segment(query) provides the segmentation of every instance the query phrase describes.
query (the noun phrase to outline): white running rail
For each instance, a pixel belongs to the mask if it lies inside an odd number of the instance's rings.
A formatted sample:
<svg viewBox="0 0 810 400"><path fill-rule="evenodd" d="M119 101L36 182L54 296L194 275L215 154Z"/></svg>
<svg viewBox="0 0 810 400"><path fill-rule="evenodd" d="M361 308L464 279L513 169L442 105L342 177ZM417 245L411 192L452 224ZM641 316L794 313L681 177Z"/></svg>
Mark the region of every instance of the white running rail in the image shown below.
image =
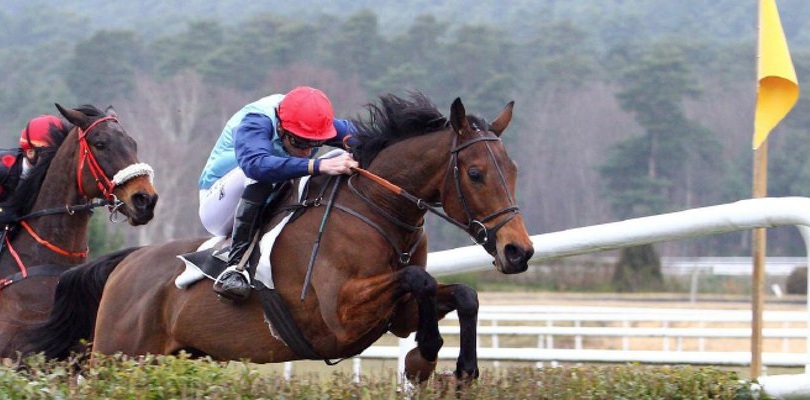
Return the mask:
<svg viewBox="0 0 810 400"><path fill-rule="evenodd" d="M749 349L751 312L736 310L709 310L615 307L531 306L487 306L481 308L479 315L478 342L478 359L492 361L512 361L584 363L614 363L635 362L651 364L746 365L750 363L750 351L737 351L735 344L741 349ZM763 363L767 366L800 367L805 365L805 340L807 328L806 315L802 312L768 311L762 316L767 327L763 329L764 342L770 351L763 354ZM399 345L372 346L360 355L359 359L397 359L403 349L410 350L415 344L404 342ZM447 343L456 343L459 332L455 313L446 316L439 328ZM454 360L458 355L458 348L448 344L439 353L439 359ZM360 363L355 362L355 373L359 374ZM510 340L523 345L508 345Z"/></svg>

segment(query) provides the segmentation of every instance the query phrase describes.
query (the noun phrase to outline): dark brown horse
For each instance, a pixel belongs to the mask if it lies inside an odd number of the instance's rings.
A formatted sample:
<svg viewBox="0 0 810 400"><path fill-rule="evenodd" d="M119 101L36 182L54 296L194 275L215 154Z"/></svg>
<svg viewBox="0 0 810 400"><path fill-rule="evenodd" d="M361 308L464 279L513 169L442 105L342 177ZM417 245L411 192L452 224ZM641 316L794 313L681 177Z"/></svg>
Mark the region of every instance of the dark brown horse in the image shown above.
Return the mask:
<svg viewBox="0 0 810 400"><path fill-rule="evenodd" d="M101 353L172 354L182 350L223 360L249 359L258 363L279 362L305 358L331 360L357 355L388 331L403 337L416 330L417 347L409 355L408 374L425 379L432 371L442 344L437 321L450 311L458 310L462 332L456 376L467 379L478 376L476 337L478 304L476 291L465 285L441 285L425 271L427 244L422 227L426 211L433 211L476 238L494 258L495 269L508 274L524 272L534 249L514 199L517 169L499 138L511 120L513 102L490 124L480 118L467 115L460 99L452 103L449 121L422 94L413 94L411 100L385 95L379 105L369 105L370 119L358 123L361 144L354 152L361 166L375 175L360 174L338 181L322 175L311 178L308 201L297 203L302 209L280 234L270 255L274 284L299 334L286 342L279 337L281 325L268 326L258 290L243 305L218 301L208 281L180 291L173 281L184 269L176 255L194 251L203 240L187 240L123 251L77 267L62 276L52 319L38 333L38 350L51 357L65 357L72 344L94 335L93 350ZM100 297L99 308L87 307Z"/></svg>
<svg viewBox="0 0 810 400"><path fill-rule="evenodd" d="M52 299L59 275L70 267L86 260L88 247L88 227L93 207L108 205L111 212L120 213L127 217L131 225L144 225L152 219L157 196L151 181L151 167L138 162L136 143L126 132L110 107L106 113L92 106L83 106L76 109L65 109L57 104L58 111L70 122L61 129L51 125L51 133L56 143L51 147L38 150L39 161L15 191L13 202L24 205L22 219L4 243L0 267L0 357L12 357L27 340L21 329L46 319L51 311Z"/></svg>

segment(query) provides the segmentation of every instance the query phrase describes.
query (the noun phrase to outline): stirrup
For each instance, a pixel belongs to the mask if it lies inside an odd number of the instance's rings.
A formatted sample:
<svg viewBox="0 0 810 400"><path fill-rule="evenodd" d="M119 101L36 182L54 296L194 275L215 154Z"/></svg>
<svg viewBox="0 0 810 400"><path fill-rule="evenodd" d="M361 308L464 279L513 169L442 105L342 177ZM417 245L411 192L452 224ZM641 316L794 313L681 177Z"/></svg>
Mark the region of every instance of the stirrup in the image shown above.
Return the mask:
<svg viewBox="0 0 810 400"><path fill-rule="evenodd" d="M219 274L215 280L214 285L223 283L222 279L227 275L231 273L235 273L240 274L244 277L248 285L251 285L251 279L247 269L239 269L237 265L233 265L228 267Z"/></svg>

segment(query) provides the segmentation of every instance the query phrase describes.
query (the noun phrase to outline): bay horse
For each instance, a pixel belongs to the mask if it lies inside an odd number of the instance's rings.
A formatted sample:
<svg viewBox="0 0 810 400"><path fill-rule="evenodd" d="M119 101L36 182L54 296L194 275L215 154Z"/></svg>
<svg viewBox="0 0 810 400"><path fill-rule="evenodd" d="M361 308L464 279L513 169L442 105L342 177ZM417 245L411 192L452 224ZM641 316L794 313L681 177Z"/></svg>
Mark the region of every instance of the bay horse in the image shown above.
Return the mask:
<svg viewBox="0 0 810 400"><path fill-rule="evenodd" d="M88 228L93 208L107 205L113 218L122 213L134 227L151 221L158 196L152 183L152 168L138 161L136 143L120 123L111 107L104 111L88 105L69 110L56 103L57 109L69 123L64 123L62 128L52 125L49 131L55 143L49 147L38 149L38 161L21 182L13 194L12 203L23 205L22 213L15 227L3 239L0 261L0 357L12 357L27 344L27 336L23 333L30 325L46 320L51 311L52 299L59 275L70 267L85 261L88 253Z"/></svg>
<svg viewBox="0 0 810 400"><path fill-rule="evenodd" d="M67 357L81 339L92 339L92 351L107 354L120 352L127 355L188 353L220 360L249 360L256 363L271 363L302 359L320 359L330 362L359 354L388 331L403 338L415 330L417 345L409 354L406 369L409 378L424 380L432 373L442 341L437 321L453 310L458 312L461 330L460 352L455 375L466 382L478 376L476 345L478 294L468 285L440 284L426 271L427 243L422 227L428 210L468 232L493 256L495 269L506 274L523 273L534 250L515 199L517 169L500 138L512 118L513 102L509 103L492 123L467 113L459 98L452 103L449 120L424 95L414 91L407 100L390 94L382 96L378 104L368 104L369 118L356 121L360 145L353 151L362 168L348 179L312 176L308 199L299 203L300 210L280 233L269 256L275 288L298 332L292 341L278 337L282 326L267 322L257 289L241 305L219 301L209 282L180 290L173 281L184 269L177 255L195 251L204 239L174 241L167 244L125 249L66 271L59 282L52 318L33 334L38 338L32 352L44 352L49 359Z"/></svg>

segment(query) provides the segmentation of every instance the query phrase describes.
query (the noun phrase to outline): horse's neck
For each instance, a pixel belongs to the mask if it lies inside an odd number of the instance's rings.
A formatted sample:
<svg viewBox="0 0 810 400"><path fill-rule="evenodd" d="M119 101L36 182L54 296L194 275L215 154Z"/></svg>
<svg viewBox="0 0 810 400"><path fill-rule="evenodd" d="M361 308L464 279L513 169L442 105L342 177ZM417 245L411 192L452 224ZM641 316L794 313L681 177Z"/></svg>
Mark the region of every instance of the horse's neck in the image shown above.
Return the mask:
<svg viewBox="0 0 810 400"><path fill-rule="evenodd" d="M81 204L87 201L78 192L73 158L58 154L51 162L30 212L36 212L44 210L60 210L56 213L32 218L26 220L33 232L41 239L66 252L78 253L87 250L88 232L90 213L86 211L79 211L72 214L60 211L66 210L66 206ZM39 243L32 235L20 226L19 231L12 242L12 247L26 266L55 263L62 264L74 264L83 260L79 257L61 254ZM13 264L16 273L16 262L5 254L2 258L2 266Z"/></svg>
<svg viewBox="0 0 810 400"><path fill-rule="evenodd" d="M428 202L435 202L439 200L439 190L448 166L450 150L452 139L447 133L437 132L416 137L393 145L381 151L369 168L370 171L393 183L412 195ZM363 192L369 193L377 205L382 207L405 220L418 220L424 216L425 210L417 206L402 196L396 196L378 184L362 178Z"/></svg>

